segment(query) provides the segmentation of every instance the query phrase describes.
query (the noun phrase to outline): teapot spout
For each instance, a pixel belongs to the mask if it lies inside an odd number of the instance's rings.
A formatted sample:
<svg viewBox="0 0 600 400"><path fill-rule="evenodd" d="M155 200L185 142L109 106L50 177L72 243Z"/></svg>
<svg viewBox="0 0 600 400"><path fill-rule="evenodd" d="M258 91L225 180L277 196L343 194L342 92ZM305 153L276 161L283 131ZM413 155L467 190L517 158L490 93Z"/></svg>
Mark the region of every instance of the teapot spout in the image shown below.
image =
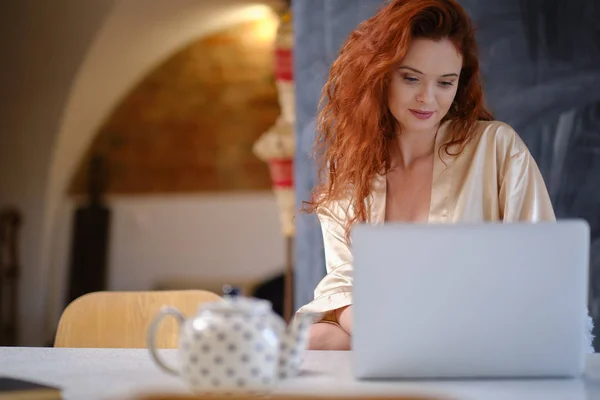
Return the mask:
<svg viewBox="0 0 600 400"><path fill-rule="evenodd" d="M302 313L296 315L293 320L287 328L286 332L283 336L281 341L280 358L280 365L279 372L280 378L285 378L295 376L300 372L300 368L303 361L304 353L308 344L308 336L310 327L317 318L315 314Z"/></svg>

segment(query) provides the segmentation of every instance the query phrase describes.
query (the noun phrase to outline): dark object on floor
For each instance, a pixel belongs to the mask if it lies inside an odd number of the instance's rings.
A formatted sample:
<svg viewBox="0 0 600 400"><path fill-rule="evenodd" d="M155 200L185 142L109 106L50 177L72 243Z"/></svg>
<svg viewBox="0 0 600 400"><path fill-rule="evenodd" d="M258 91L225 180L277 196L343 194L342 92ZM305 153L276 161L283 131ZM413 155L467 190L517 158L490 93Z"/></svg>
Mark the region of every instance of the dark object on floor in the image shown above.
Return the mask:
<svg viewBox="0 0 600 400"><path fill-rule="evenodd" d="M106 173L103 159L97 155L91 161L88 179L88 193L87 204L78 207L75 213L72 237L71 257L68 281L68 294L65 300L65 306L82 295L92 292L106 290L107 280L107 261L111 212L104 204L102 196L106 183Z"/></svg>
<svg viewBox="0 0 600 400"><path fill-rule="evenodd" d="M284 298L284 284L285 278L283 274L281 274L269 279L258 285L256 287L252 295L253 297L270 301L273 306L273 311L283 318Z"/></svg>
<svg viewBox="0 0 600 400"><path fill-rule="evenodd" d="M22 219L21 214L15 207L0 210L0 346L13 346L17 345L17 335L18 285L20 271L19 250L19 231Z"/></svg>

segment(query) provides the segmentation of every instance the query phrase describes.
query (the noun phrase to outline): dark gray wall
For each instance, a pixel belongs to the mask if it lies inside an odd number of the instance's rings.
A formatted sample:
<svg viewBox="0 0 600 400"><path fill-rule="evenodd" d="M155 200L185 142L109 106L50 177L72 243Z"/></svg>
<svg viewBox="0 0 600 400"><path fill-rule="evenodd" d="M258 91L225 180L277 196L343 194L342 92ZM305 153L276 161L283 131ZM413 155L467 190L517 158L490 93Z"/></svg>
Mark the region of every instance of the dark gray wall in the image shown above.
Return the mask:
<svg viewBox="0 0 600 400"><path fill-rule="evenodd" d="M596 323L600 326L600 3L594 0L572 0L568 2L555 0L461 0L476 25L487 103L497 118L511 124L524 139L538 163L547 184L558 218L581 217L591 223L592 235L590 311ZM293 3L296 33L295 64L297 80L297 127L298 143L296 171L298 208L302 200L308 199L315 180L315 165L310 157L314 138L314 120L321 88L326 78L329 66L348 33L361 21L373 15L383 2L379 0L298 0ZM296 252L296 307L312 300L312 291L324 274L324 261L320 228L314 216L299 215Z"/></svg>
<svg viewBox="0 0 600 400"><path fill-rule="evenodd" d="M322 87L326 80L331 65L341 44L350 31L366 18L374 14L381 3L380 0L296 0L292 2L294 18L295 38L294 61L296 88L296 119L297 143L295 179L297 195L297 209L301 208L303 200L308 200L313 187L316 182L316 169L312 155L312 149L315 131L315 117ZM295 303L296 309L312 300L314 288L324 275L325 269L321 232L317 217L299 213L296 218L295 273Z"/></svg>

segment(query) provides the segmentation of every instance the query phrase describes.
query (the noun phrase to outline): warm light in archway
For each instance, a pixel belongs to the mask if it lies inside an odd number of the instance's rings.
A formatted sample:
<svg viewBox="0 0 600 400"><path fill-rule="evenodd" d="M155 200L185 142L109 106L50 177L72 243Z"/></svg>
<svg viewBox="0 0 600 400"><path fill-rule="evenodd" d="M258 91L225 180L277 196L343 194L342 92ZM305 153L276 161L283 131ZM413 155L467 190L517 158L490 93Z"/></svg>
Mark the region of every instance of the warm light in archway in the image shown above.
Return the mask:
<svg viewBox="0 0 600 400"><path fill-rule="evenodd" d="M255 32L253 39L266 42L270 42L274 41L279 21L276 15L271 8L265 5L252 5L244 8L243 13L249 20L255 20L260 23L256 25Z"/></svg>
<svg viewBox="0 0 600 400"><path fill-rule="evenodd" d="M265 18L260 21L260 25L256 26L255 34L255 38L261 41L270 42L274 41L276 33L277 27L277 21L272 18Z"/></svg>

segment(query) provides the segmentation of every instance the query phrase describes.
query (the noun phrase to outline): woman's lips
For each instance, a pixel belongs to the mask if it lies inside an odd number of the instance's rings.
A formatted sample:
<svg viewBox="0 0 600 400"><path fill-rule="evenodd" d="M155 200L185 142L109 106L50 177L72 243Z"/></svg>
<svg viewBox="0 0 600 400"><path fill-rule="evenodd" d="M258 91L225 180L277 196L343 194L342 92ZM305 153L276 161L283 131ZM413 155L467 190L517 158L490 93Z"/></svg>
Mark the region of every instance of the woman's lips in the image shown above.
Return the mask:
<svg viewBox="0 0 600 400"><path fill-rule="evenodd" d="M424 120L428 119L432 116L434 112L432 111L425 111L409 109L409 110L413 115L419 119Z"/></svg>

